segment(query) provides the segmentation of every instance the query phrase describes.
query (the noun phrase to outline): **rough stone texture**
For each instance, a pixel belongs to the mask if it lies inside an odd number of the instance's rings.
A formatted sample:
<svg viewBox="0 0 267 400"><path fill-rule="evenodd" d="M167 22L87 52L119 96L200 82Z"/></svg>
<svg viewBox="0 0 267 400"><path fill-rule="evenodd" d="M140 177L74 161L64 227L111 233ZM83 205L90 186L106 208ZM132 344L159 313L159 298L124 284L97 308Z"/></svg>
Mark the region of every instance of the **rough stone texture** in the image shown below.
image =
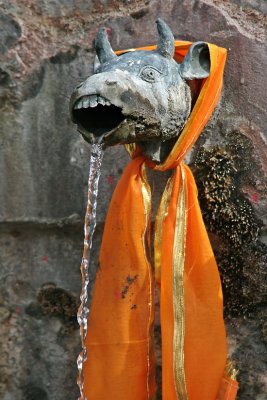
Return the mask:
<svg viewBox="0 0 267 400"><path fill-rule="evenodd" d="M163 0L137 1L95 0L88 1L54 0L0 0L0 27L0 172L1 177L0 200L1 261L0 280L0 398L7 400L63 400L79 397L76 382L76 357L80 348L80 339L75 316L80 288L79 266L82 249L82 222L85 208L89 153L89 146L79 137L70 121L68 110L68 100L74 86L91 73L93 60L92 41L98 28L104 23L109 27L114 48L125 48L154 43L156 35L155 18L160 16L172 27L176 38L211 41L228 49L224 91L218 110L198 141L188 160L195 172L203 214L211 237L223 280L230 355L236 360L241 388L238 396L239 400L263 400L267 391L264 365L267 337L266 306L266 266L267 224L266 191L267 160L266 153L266 50L265 46L266 18L266 2L262 0ZM96 269L99 246L109 200L128 157L121 147L106 150L100 187L98 218L92 265L92 281ZM154 184L156 192L159 178L158 174Z"/></svg>

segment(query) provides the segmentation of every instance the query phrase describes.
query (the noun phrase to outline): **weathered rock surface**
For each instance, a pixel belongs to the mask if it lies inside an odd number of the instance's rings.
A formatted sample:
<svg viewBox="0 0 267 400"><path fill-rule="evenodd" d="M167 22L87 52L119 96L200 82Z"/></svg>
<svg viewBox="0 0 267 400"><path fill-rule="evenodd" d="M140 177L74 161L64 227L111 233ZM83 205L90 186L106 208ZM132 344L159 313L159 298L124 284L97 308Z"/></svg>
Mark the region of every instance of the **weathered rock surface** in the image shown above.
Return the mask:
<svg viewBox="0 0 267 400"><path fill-rule="evenodd" d="M160 16L171 26L176 38L191 40L207 40L228 49L224 91L218 110L195 146L188 160L194 171L198 183L200 200L207 227L210 233L223 281L230 353L240 371L240 400L264 400L267 389L267 379L264 367L267 339L266 300L267 217L266 194L267 159L266 154L266 29L266 2L262 0L167 0L134 1L102 0L80 1L60 0L0 0L0 230L1 234L0 277L0 398L6 400L61 400L77 398L76 373L76 359L80 346L78 326L75 317L80 289L80 259L82 251L83 231L82 227L85 208L89 153L89 146L79 137L70 121L68 109L69 96L76 85L92 72L93 54L92 41L98 28L104 24L110 28L111 41L115 49L133 47L154 43L156 35L155 19ZM110 197L128 158L123 148L115 147L106 151L101 179L98 212L98 224L95 236L92 266L92 282L95 273L101 236Z"/></svg>

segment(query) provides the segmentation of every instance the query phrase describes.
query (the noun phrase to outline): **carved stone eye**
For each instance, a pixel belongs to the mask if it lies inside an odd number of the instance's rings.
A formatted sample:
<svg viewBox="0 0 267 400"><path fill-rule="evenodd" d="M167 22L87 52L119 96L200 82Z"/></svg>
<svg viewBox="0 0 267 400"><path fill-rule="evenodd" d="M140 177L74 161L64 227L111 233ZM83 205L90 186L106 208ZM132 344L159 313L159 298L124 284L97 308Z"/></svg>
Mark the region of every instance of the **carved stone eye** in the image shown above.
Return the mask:
<svg viewBox="0 0 267 400"><path fill-rule="evenodd" d="M161 72L155 68L150 66L147 66L143 67L140 73L140 78L148 82L154 82L160 78Z"/></svg>

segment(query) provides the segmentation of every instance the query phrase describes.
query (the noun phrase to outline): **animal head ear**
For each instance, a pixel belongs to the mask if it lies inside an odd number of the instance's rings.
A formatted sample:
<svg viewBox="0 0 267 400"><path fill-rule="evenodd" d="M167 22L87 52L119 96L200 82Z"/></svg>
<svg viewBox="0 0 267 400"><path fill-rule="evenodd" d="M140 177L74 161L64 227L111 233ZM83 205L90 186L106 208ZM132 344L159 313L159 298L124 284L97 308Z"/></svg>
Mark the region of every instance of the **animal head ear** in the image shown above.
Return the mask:
<svg viewBox="0 0 267 400"><path fill-rule="evenodd" d="M96 36L94 44L96 52L96 53L101 64L112 60L113 59L117 58L117 57L112 48L108 39L107 33L105 27L102 27L98 32Z"/></svg>
<svg viewBox="0 0 267 400"><path fill-rule="evenodd" d="M180 67L180 74L184 79L189 80L196 79L200 79L208 77L210 73L210 56L209 49L207 43L203 42L197 42L192 44L189 50Z"/></svg>
<svg viewBox="0 0 267 400"><path fill-rule="evenodd" d="M163 56L170 59L173 58L174 52L174 37L172 32L168 25L161 19L159 17L156 21L157 25L158 33L159 36L157 46L157 52Z"/></svg>

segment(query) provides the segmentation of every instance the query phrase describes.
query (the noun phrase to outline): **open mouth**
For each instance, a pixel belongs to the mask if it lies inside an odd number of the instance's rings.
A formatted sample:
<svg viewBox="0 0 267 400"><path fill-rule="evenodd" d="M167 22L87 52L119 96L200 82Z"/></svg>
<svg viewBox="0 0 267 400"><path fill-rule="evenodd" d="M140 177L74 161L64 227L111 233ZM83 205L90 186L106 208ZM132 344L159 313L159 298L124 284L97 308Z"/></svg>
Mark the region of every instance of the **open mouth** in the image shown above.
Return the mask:
<svg viewBox="0 0 267 400"><path fill-rule="evenodd" d="M72 112L74 121L82 131L82 133L89 133L93 135L96 140L101 138L111 131L115 128L119 126L126 118L122 113L122 109L113 105L110 101L99 95L94 94L81 97L75 103Z"/></svg>

